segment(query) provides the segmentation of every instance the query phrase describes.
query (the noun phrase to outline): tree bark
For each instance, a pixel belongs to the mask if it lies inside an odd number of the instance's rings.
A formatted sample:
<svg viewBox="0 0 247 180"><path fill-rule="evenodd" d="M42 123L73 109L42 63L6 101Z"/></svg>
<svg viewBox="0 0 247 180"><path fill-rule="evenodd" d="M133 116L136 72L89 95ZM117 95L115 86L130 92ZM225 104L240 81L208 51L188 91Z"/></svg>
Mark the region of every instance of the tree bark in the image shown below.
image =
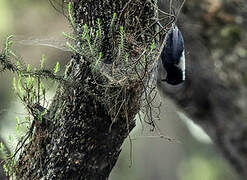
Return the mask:
<svg viewBox="0 0 247 180"><path fill-rule="evenodd" d="M64 78L67 83L61 83L51 104L42 119L42 123L38 122L35 113L37 109L42 112L46 111L40 104L32 106L31 110L34 118L34 124L35 130L30 141L25 147L18 160L16 167L16 175L17 179L72 179L95 180L106 180L115 164L121 151L121 145L130 132L135 126L135 116L140 109L141 101L141 97L144 87L146 75L143 75L144 79L134 78L131 76L121 76L113 72L109 76L99 71L94 72L92 65L95 57L88 55L89 50L75 54L68 64ZM106 68L109 66L106 63L114 64L116 57L116 40L121 35L118 30L111 34L111 23L114 13L117 13L117 22L114 28L119 30L123 25L125 38L124 48L132 59L134 63L138 63L142 58L143 50L140 46L150 47L155 40L154 37L156 32L155 25L156 12L154 6L157 1L121 0L98 0L86 1L83 0L79 1L72 1L73 12L71 14L74 22L71 22L76 40L75 46L79 49L82 45L81 40L84 26L86 23L91 36L95 37L99 28L99 20L101 25L100 29L103 36L98 47L99 52L102 52ZM141 36L135 36L140 34L141 31L145 33Z"/></svg>

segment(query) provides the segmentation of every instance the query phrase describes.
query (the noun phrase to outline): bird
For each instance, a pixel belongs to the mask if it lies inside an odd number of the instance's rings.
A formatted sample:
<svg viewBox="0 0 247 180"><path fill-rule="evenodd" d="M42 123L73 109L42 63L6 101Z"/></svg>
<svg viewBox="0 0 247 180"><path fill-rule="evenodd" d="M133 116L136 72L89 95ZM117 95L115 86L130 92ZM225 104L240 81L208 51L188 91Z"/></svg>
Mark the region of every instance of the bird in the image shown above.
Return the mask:
<svg viewBox="0 0 247 180"><path fill-rule="evenodd" d="M163 66L157 68L164 68L167 74L165 79L160 80L165 82L171 85L177 85L183 83L185 80L185 61L184 44L184 40L181 32L178 28L177 25L173 24L171 28L168 32L165 39L164 38L165 43L160 55L160 61L162 62L158 62L158 66ZM164 73L164 71L160 71L159 73ZM163 75L159 75L160 77Z"/></svg>

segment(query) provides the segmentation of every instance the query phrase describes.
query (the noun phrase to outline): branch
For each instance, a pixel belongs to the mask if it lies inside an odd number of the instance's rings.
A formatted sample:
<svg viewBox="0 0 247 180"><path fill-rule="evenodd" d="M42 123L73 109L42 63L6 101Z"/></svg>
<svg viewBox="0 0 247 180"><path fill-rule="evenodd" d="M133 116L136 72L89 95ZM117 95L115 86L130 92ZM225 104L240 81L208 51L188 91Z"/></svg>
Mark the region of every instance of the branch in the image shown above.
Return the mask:
<svg viewBox="0 0 247 180"><path fill-rule="evenodd" d="M243 47L241 45L246 43L246 38L238 39L238 32L245 31L246 28L244 24L238 24L233 20L238 16L246 17L246 11L240 11L240 4L236 5L234 2L222 4L213 12L209 12L208 9L203 9L200 3L192 2L185 7L191 10L183 16L184 26L181 26L185 39L187 66L187 78L183 86L174 88L168 87L162 83L158 83L159 88L163 89L166 93L169 96L199 125L200 125L211 138L219 150L241 176L246 180L247 174L247 142L246 103L247 99L246 86L246 81L244 77L246 77L246 57L237 56L238 49ZM225 37L221 37L220 33L227 27L229 34ZM229 57L236 54L234 61L229 62ZM215 66L216 62L222 64L221 68ZM217 53L221 54L217 57L212 55ZM228 12L230 6L232 12Z"/></svg>

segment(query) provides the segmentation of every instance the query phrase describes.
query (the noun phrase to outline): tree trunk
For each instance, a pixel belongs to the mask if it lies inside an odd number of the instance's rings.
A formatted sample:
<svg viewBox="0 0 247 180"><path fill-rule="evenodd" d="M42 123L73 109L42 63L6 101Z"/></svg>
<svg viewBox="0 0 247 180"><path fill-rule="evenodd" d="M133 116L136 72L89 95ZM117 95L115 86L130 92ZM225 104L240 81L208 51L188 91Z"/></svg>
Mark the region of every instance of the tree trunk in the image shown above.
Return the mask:
<svg viewBox="0 0 247 180"><path fill-rule="evenodd" d="M155 38L156 30L155 22L156 14L155 5L157 1L121 0L97 0L87 1L82 0L78 1L72 1L72 11L68 16L71 22L76 40L75 45L75 54L68 64L64 78L56 92L55 96L52 103L46 113L42 118L42 123L39 123L35 114L36 108L40 111L45 112L44 108L39 104L31 107L31 111L33 112L35 129L31 141L25 146L25 150L21 153L16 167L16 173L17 179L72 179L95 180L106 180L115 164L121 151L121 145L130 132L135 126L135 116L139 110L142 102L141 99L148 73L149 67L154 62L153 57L149 50L153 42L157 43ZM100 65L105 68L100 68L96 70L91 67L96 67L95 57L101 53L103 54ZM87 48L83 49L82 38L85 28L89 30L86 39ZM98 37L95 47L91 48L94 45L88 42ZM122 64L128 53L128 64ZM142 66L144 67L141 71L137 70ZM116 13L116 19L114 19L114 13ZM126 52L124 57L122 52ZM122 25L123 31L120 30ZM125 41L121 44L121 40Z"/></svg>

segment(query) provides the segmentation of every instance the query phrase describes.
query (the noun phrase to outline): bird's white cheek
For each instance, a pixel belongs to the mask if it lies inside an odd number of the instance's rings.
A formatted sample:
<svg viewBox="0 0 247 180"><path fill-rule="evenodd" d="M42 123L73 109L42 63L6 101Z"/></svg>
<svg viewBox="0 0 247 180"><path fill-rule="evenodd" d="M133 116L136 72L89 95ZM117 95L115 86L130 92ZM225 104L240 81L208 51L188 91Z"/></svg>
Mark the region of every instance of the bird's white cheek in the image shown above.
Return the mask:
<svg viewBox="0 0 247 180"><path fill-rule="evenodd" d="M183 80L185 80L185 57L184 52L183 50L182 55L179 62L178 67L182 70L183 74Z"/></svg>

